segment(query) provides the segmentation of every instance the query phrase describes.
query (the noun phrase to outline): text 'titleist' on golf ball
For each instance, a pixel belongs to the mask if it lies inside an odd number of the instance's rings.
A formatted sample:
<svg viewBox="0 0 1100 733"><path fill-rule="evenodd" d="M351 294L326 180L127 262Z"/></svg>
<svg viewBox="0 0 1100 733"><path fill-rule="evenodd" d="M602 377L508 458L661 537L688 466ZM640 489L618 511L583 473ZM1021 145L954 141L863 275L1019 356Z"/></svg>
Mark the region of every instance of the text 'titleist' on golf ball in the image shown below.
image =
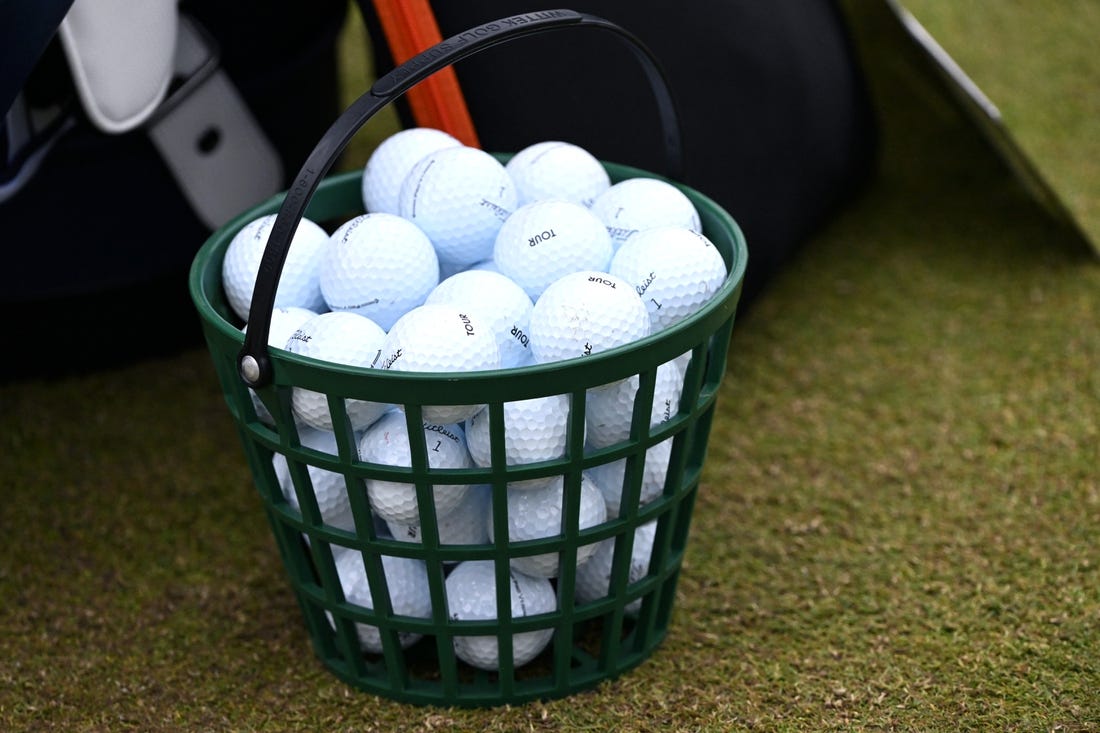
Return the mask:
<svg viewBox="0 0 1100 733"><path fill-rule="evenodd" d="M493 561L466 561L457 564L445 581L448 614L453 621L494 620L498 618L495 568ZM511 568L509 575L511 618L521 618L557 611L557 598L549 579L532 577ZM486 635L455 635L453 642L455 654L460 660L479 669L494 671L500 669L500 651L497 637ZM549 643L553 635L553 628L545 628L511 635L513 667L520 667L532 661Z"/></svg>
<svg viewBox="0 0 1100 733"><path fill-rule="evenodd" d="M323 256L320 269L320 287L327 306L332 311L351 312L370 318L385 330L389 330L400 316L422 303L428 294L439 282L439 265L432 242L416 225L395 215L382 213L357 216L341 225L333 234Z"/></svg>
<svg viewBox="0 0 1100 733"><path fill-rule="evenodd" d="M705 235L679 227L659 227L639 232L628 239L617 251L611 261L610 272L631 283L644 301L649 312L654 332L670 327L694 313L719 290L727 275L725 264L719 251Z"/></svg>
<svg viewBox="0 0 1100 733"><path fill-rule="evenodd" d="M307 473L323 522L329 525L350 531L354 529L354 522L345 478L342 474L308 464ZM299 438L302 446L330 454L334 456L338 454L336 439L334 433L301 426L299 430ZM296 510L301 510L297 493L291 477L286 457L278 452L272 456L272 462L278 483L287 502Z"/></svg>
<svg viewBox="0 0 1100 733"><path fill-rule="evenodd" d="M370 463L392 466L412 467L412 453L405 415L399 411L390 411L364 433L359 443L360 460ZM415 484L367 477L366 484L370 504L375 513L388 522L415 524L421 520ZM425 423L422 427L426 443L428 466L432 468L467 468L472 466L462 429L459 425L436 425ZM431 487L437 520L453 512L469 491L470 485L438 483Z"/></svg>
<svg viewBox="0 0 1100 733"><path fill-rule="evenodd" d="M276 307L296 306L319 312L326 310L320 287L320 264L329 236L320 226L308 219L302 218L294 232L281 273L274 303ZM226 250L222 265L222 283L230 308L247 323L256 279L272 227L276 219L276 215L266 215L249 222L233 237Z"/></svg>
<svg viewBox="0 0 1100 733"><path fill-rule="evenodd" d="M556 476L553 481L539 488L507 491L508 510L509 542L559 537L564 533L563 518L564 479ZM579 497L578 529L583 530L598 525L607 519L606 503L602 494L593 481L586 476L582 476ZM540 577L557 577L559 570L559 552L550 552L533 555L513 556L510 561L513 568L529 575ZM596 549L595 542L579 546L576 555L577 566L584 563ZM491 516L492 508L490 500L489 536L491 541L496 537Z"/></svg>
<svg viewBox="0 0 1100 733"><path fill-rule="evenodd" d="M385 338L378 353L376 367L389 370L411 372L465 372L500 369L500 352L496 335L487 319L472 310L468 312L459 307L445 304L424 304L413 309L398 319ZM483 405L428 405L423 407L423 420L438 424L461 422L482 409Z"/></svg>
<svg viewBox="0 0 1100 733"><path fill-rule="evenodd" d="M272 311L269 325L268 346L281 349L285 349L287 342L293 333L304 323L319 314L308 309L297 307L275 307ZM258 417L265 424L274 425L274 419L253 389L249 388L249 392ZM247 333L247 323L241 331Z"/></svg>
<svg viewBox="0 0 1100 733"><path fill-rule="evenodd" d="M459 504L447 514L437 517L438 541L441 546L464 546L488 544L487 516L491 487L486 484L471 485ZM425 527L419 523L406 524L395 522L387 522L387 527L394 540L419 544L424 542Z"/></svg>
<svg viewBox="0 0 1100 733"><path fill-rule="evenodd" d="M383 555L381 559L386 586L394 615L428 619L432 613L426 566L422 560ZM348 550L334 554L335 567L345 598L348 602L366 609L374 609L374 601L361 552ZM361 650L381 654L383 646L380 630L376 625L355 621L356 630ZM421 638L421 634L405 631L398 631L398 640L401 647L406 648ZM329 621L333 623L332 613L326 611Z"/></svg>
<svg viewBox="0 0 1100 733"><path fill-rule="evenodd" d="M637 232L660 226L673 226L685 228L698 232L702 231L700 219L697 210L684 193L670 183L656 179L639 177L624 180L611 186L592 203L591 210L606 225L616 249Z"/></svg>
<svg viewBox="0 0 1100 733"><path fill-rule="evenodd" d="M526 333L533 301L519 285L501 273L484 270L468 270L453 275L439 283L427 296L424 304L449 304L480 313L489 323L497 338L502 368L510 368L530 363L529 339Z"/></svg>
<svg viewBox="0 0 1100 733"><path fill-rule="evenodd" d="M513 466L560 458L566 453L570 407L569 395L552 395L524 400L505 402L503 406L505 431L504 438L506 465ZM490 435L490 411L486 408L466 421L467 444L474 463L482 467L492 466ZM509 487L513 489L531 489L551 483L556 477L546 477L510 482Z"/></svg>
<svg viewBox="0 0 1100 733"><path fill-rule="evenodd" d="M429 154L444 148L460 146L461 142L442 130L424 127L403 129L389 136L379 144L371 154L364 168L361 184L362 196L365 211L372 213L400 214L399 198L401 185L408 173L419 160Z"/></svg>
<svg viewBox="0 0 1100 733"><path fill-rule="evenodd" d="M613 251L609 234L599 219L582 205L562 200L539 200L522 206L506 220L497 235L492 253L493 260L499 270L520 285L532 299L538 299L549 284L566 274L584 270L606 271Z"/></svg>
<svg viewBox="0 0 1100 733"><path fill-rule="evenodd" d="M637 374L626 379L588 390L586 394L586 441L591 448L603 448L628 439L637 395L641 382ZM658 365L655 377L653 398L650 413L649 428L665 422L678 412L683 385L683 376L674 360Z"/></svg>
<svg viewBox="0 0 1100 733"><path fill-rule="evenodd" d="M303 323L287 341L286 351L324 361L351 366L370 368L385 337L385 332L370 319L350 312L325 312ZM334 425L326 394L295 386L292 393L292 406L295 416L303 423L321 430L332 430ZM389 408L387 404L355 399L345 399L344 405L353 430L362 430L379 418Z"/></svg>
<svg viewBox="0 0 1100 733"><path fill-rule="evenodd" d="M638 505L642 506L656 500L663 492L668 470L673 439L669 438L650 447L645 453L638 499ZM612 462L595 466L589 469L586 474L597 486L604 498L609 518L618 518L622 512L622 499L625 488L627 458L623 458Z"/></svg>
<svg viewBox="0 0 1100 733"><path fill-rule="evenodd" d="M291 336L303 323L320 314L318 312L304 308L291 306L292 307L275 307L272 311L269 323L268 345L275 348L284 349ZM246 333L248 328L247 323L242 331Z"/></svg>
<svg viewBox="0 0 1100 733"><path fill-rule="evenodd" d="M530 145L517 153L504 166L515 182L520 205L544 199L562 199L590 207L594 199L610 187L610 180L606 171L597 159L582 147L563 141L545 141Z"/></svg>
<svg viewBox="0 0 1100 733"><path fill-rule="evenodd" d="M588 603L607 597L610 591L612 566L614 555L615 537L602 541L591 559L577 570L575 582L575 599L581 603ZM638 582L648 574L656 529L656 520L637 527L634 533L628 576L628 583ZM641 607L640 597L628 604L624 610L629 614L637 615Z"/></svg>
<svg viewBox="0 0 1100 733"><path fill-rule="evenodd" d="M628 282L608 273L591 271L583 271L566 275L551 283L535 303L529 323L531 347L538 364L592 355L642 338L650 334L649 315L640 297Z"/></svg>
<svg viewBox="0 0 1100 733"><path fill-rule="evenodd" d="M474 264L491 256L496 235L502 224L516 208L517 200L515 185L501 163L488 153L472 147L450 147L431 153L417 163L405 178L400 195L400 215L418 225L433 242L441 263L464 265Z"/></svg>

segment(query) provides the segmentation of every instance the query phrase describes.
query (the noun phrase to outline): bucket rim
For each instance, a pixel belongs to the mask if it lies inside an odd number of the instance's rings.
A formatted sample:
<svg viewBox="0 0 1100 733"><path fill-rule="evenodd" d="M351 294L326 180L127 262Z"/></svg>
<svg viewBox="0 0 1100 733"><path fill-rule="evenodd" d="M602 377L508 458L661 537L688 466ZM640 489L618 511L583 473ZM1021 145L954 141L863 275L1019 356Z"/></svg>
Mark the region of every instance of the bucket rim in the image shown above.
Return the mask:
<svg viewBox="0 0 1100 733"><path fill-rule="evenodd" d="M747 265L748 251L743 232L736 220L710 197L686 185L649 171L623 164L601 161L614 183L631 178L650 178L667 182L686 194L704 221L711 221L710 231L705 226L703 234L714 243L713 229L718 226L730 251L728 260L722 246L715 242L727 265L727 274L721 286L699 309L674 325L631 342L584 357L503 369L462 372L402 372L338 364L300 355L271 346L271 358L276 371L275 383L307 387L336 379L342 386L364 380L394 387L401 385L421 390L437 385L446 392L458 384L470 387L499 384L500 380L529 381L528 390L534 396L545 393L548 379L558 386L579 385L595 386L608 380L585 380L585 375L606 368L635 373L639 370L630 368L631 358L642 352L666 362L691 348L701 340L688 335L714 332L719 324L734 316ZM244 211L210 234L193 259L188 280L190 295L205 328L213 329L221 340L239 350L244 345L245 333L214 306L220 294L210 292L211 284L221 285L221 256L234 235L255 218L277 212L286 194L285 190ZM361 168L326 177L319 186L315 200L323 201L325 196L342 187L356 186L362 175ZM504 164L512 153L492 153Z"/></svg>

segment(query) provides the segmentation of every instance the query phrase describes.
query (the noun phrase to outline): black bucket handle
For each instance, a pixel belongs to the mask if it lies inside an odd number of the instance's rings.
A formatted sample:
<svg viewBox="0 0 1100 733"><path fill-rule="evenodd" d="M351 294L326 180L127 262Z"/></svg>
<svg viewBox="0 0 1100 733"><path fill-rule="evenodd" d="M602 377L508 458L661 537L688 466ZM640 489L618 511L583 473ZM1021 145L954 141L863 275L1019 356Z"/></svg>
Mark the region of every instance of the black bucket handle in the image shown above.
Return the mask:
<svg viewBox="0 0 1100 733"><path fill-rule="evenodd" d="M416 84L442 69L477 52L519 38L560 28L589 27L607 30L625 40L642 64L658 105L668 177L678 180L682 167L682 151L678 118L666 77L655 56L636 36L606 19L566 9L554 9L511 16L477 26L450 37L409 59L380 78L339 116L315 146L287 192L273 224L258 272L250 307L250 321L237 362L238 373L249 387L262 387L272 380L272 367L267 343L277 287L292 238L316 189L357 131L377 112Z"/></svg>

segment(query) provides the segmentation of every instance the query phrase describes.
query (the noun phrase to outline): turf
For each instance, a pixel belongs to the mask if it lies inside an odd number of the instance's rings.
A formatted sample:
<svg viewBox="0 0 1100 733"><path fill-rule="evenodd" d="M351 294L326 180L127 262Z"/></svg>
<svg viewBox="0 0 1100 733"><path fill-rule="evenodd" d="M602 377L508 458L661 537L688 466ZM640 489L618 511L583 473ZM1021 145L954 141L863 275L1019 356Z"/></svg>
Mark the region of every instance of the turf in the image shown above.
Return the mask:
<svg viewBox="0 0 1100 733"><path fill-rule="evenodd" d="M1094 38L1100 25L1100 6L1088 0L1074 0L1058 3L1055 23L1048 16L1051 9L1039 3L985 3L978 5L927 0L906 0L906 4L997 106L1013 138L1026 151L1049 186L1059 195L1100 252L1100 208L1097 204L1095 182L1100 174L1100 98L1092 92L1100 85L1100 66L1092 62Z"/></svg>
<svg viewBox="0 0 1100 733"><path fill-rule="evenodd" d="M4 549L0 563L0 731L196 730L269 731L753 730L1100 731L1100 480L1097 476L1100 412L1100 267L1034 206L928 77L922 77L868 16L853 14L882 120L883 146L877 174L865 192L814 238L737 325L669 637L653 657L624 677L568 700L483 711L407 707L353 691L333 678L313 657L206 354L203 349L83 375L0 385Z"/></svg>

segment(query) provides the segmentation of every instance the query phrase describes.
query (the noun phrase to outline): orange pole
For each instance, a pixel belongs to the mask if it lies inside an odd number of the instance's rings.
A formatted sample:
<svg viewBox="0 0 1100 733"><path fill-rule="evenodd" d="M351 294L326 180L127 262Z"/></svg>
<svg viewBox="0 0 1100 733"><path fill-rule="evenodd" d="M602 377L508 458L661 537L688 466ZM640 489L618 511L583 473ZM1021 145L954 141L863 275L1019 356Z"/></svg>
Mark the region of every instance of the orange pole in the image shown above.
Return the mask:
<svg viewBox="0 0 1100 733"><path fill-rule="evenodd" d="M409 90L406 96L417 126L436 128L447 132L464 144L473 147L481 147L453 67L448 66ZM428 0L374 0L374 5L395 62L401 64L418 53L442 41L441 33Z"/></svg>

